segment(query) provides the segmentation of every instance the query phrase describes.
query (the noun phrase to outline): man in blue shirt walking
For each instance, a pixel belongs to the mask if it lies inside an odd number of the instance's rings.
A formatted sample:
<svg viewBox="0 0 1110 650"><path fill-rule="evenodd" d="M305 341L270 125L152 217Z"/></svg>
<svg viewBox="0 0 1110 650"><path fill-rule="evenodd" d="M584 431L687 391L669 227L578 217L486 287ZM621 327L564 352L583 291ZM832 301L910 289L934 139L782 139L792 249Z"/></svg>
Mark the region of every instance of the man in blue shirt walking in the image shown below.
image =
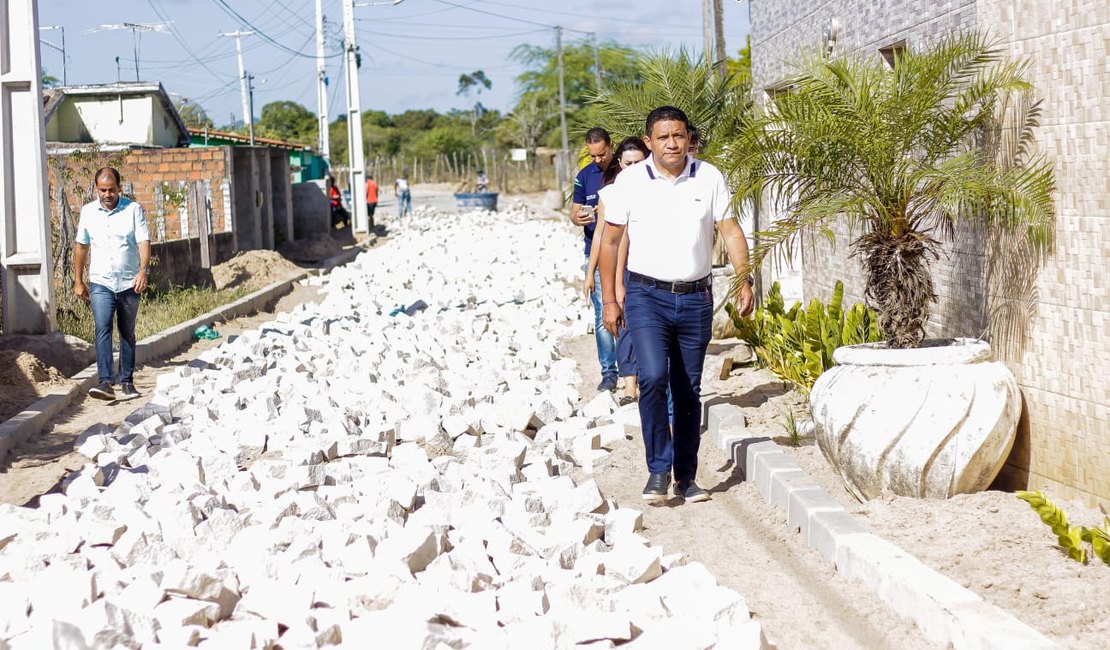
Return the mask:
<svg viewBox="0 0 1110 650"><path fill-rule="evenodd" d="M107 167L97 170L94 177L98 200L86 204L81 211L76 235L74 281L74 293L76 297L90 304L95 320L95 345L99 377L99 384L89 390L89 395L98 399L113 400L117 397L112 387L115 377L112 336L113 319L118 326L120 342L119 377L121 399L132 399L140 396L133 384L135 349L135 327L141 294L148 286L148 270L151 248L148 228L142 208L139 204L121 196L121 176L115 168ZM89 284L83 279L87 262L89 273Z"/></svg>
<svg viewBox="0 0 1110 650"><path fill-rule="evenodd" d="M603 184L603 175L613 158L610 134L603 128L595 127L586 132L585 140L591 162L578 173L575 179L570 217L573 224L584 228L584 270L588 263L597 217L598 192ZM595 318L594 330L602 379L598 386L598 391L615 391L617 383L616 345L613 335L603 326L600 272L595 270L594 290L591 297Z"/></svg>

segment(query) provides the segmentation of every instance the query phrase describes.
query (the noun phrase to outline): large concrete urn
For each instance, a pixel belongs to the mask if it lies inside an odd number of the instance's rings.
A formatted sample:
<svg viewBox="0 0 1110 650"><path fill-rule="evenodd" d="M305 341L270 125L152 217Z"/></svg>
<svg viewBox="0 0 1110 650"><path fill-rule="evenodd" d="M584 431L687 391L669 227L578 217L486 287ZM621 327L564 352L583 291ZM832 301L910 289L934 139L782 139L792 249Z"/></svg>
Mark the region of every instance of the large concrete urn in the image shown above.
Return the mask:
<svg viewBox="0 0 1110 650"><path fill-rule="evenodd" d="M842 347L833 352L836 365L818 378L809 396L819 447L850 490L859 500L868 500L886 493L916 497L942 498L986 489L1000 470L1012 447L1022 404L1015 378L1002 363L992 361L989 344L973 339L950 339L928 342L916 349L888 349L885 343Z"/></svg>

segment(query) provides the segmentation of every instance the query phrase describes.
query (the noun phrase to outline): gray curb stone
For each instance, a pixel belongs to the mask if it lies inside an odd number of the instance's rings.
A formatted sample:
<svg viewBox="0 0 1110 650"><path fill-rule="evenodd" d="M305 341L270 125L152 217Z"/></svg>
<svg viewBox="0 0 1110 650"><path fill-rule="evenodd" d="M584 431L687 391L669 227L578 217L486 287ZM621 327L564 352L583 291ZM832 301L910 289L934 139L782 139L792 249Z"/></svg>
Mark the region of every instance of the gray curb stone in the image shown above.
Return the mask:
<svg viewBox="0 0 1110 650"><path fill-rule="evenodd" d="M742 407L720 402L720 398L707 396L703 398L703 422L707 423L706 432L730 458L745 480L754 482L765 500L786 512L788 527L799 533L804 543L834 565L838 573L867 585L897 614L914 622L930 640L952 646L958 650L1028 650L1060 647L1055 642L1010 614L926 565L894 544L875 535L805 473L787 453L770 439L747 430Z"/></svg>
<svg viewBox="0 0 1110 650"><path fill-rule="evenodd" d="M218 321L224 321L251 313L261 311L270 303L290 292L294 284L310 275L323 275L337 266L348 263L366 249L362 246L355 246L324 261L320 268L304 271L289 279L276 282L217 309L138 341L136 345L136 364L143 364L169 355L187 343L198 326ZM17 445L39 434L48 421L83 395L98 379L98 370L95 362L72 377L73 383L66 391L46 395L6 421L0 423L0 462L4 462Z"/></svg>

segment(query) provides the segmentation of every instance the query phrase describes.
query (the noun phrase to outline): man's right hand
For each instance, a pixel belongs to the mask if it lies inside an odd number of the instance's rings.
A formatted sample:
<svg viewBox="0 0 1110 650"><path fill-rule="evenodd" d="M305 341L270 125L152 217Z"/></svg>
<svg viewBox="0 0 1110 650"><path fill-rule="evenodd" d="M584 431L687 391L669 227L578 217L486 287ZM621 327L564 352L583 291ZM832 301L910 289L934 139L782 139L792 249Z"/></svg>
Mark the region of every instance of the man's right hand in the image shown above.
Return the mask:
<svg viewBox="0 0 1110 650"><path fill-rule="evenodd" d="M84 282L79 281L74 283L74 293L77 298L87 303L90 303L90 296L88 288Z"/></svg>
<svg viewBox="0 0 1110 650"><path fill-rule="evenodd" d="M617 336L620 328L623 324L623 309L617 302L610 302L603 305L602 316L603 325L613 336Z"/></svg>
<svg viewBox="0 0 1110 650"><path fill-rule="evenodd" d="M573 223L578 226L587 226L594 222L594 212L583 212L579 209L576 208L575 211L571 214L570 218Z"/></svg>

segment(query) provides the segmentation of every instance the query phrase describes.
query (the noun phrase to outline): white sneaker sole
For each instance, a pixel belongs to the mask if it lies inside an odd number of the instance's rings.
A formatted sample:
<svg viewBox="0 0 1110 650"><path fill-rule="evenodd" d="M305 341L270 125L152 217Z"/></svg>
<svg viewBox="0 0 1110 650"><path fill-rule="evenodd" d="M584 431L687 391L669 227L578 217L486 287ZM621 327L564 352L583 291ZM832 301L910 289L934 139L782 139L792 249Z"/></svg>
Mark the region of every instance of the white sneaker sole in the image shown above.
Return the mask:
<svg viewBox="0 0 1110 650"><path fill-rule="evenodd" d="M113 395L100 390L97 388L93 388L88 391L88 395L93 398L104 401L112 401L116 400L116 396Z"/></svg>

